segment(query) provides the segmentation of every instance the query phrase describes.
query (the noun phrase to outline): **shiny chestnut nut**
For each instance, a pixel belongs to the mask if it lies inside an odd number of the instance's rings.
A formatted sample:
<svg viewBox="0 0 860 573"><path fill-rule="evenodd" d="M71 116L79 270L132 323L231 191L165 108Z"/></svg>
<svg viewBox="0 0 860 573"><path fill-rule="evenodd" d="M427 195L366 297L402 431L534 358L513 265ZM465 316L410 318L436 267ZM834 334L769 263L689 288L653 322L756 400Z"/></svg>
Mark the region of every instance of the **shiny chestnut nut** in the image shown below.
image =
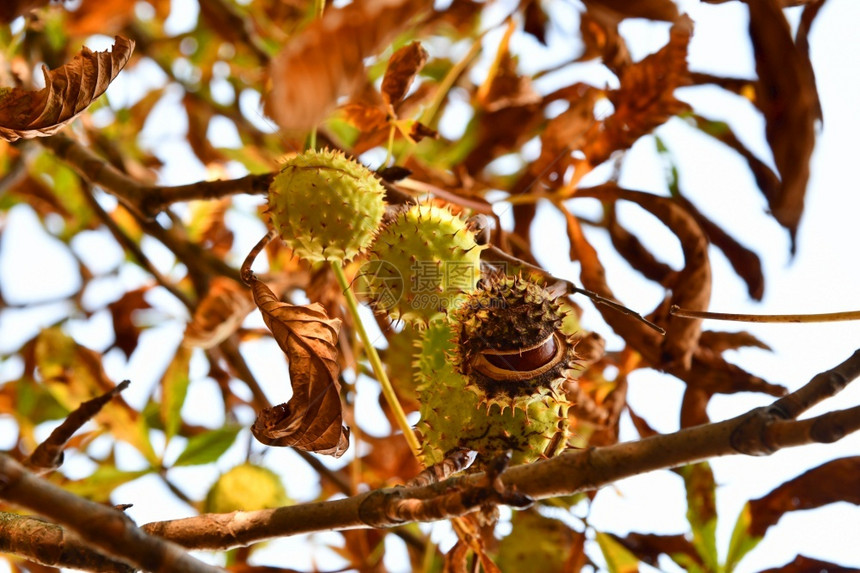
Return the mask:
<svg viewBox="0 0 860 573"><path fill-rule="evenodd" d="M563 401L562 387L565 381L576 377L577 359L571 337L574 332L565 332L563 326L565 314L560 304L542 286L521 277L498 276L483 280L480 286L452 316L456 333L454 362L457 370L468 379L467 388L473 391L488 408L493 404L499 404L503 410L507 407L525 409L531 401L547 395Z"/></svg>

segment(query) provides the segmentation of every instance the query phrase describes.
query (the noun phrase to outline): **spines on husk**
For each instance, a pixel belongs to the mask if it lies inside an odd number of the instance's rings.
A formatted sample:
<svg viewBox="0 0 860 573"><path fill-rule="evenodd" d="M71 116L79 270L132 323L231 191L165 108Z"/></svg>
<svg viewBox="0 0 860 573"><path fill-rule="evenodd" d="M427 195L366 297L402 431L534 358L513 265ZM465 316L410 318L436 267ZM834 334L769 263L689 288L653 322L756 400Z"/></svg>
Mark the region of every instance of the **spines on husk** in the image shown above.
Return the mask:
<svg viewBox="0 0 860 573"><path fill-rule="evenodd" d="M479 453L474 467L481 468L484 463L508 451L512 451L512 463L521 464L556 455L567 447L568 431L568 403L551 396L543 396L531 399L523 409L505 412L497 405L485 406L476 394L467 390L468 380L453 368L450 357L454 350L451 326L448 320L439 320L430 324L417 342L417 354L415 363L417 396L419 400L421 417L416 429L421 441L423 462L428 465L439 463L452 451L465 447Z"/></svg>
<svg viewBox="0 0 860 573"><path fill-rule="evenodd" d="M269 190L269 213L274 227L282 239L299 256L312 262L327 261L349 261L369 246L377 233L385 210L384 189L373 173L361 164L348 158L342 152L329 150L309 150L288 160L274 179Z"/></svg>
<svg viewBox="0 0 860 573"><path fill-rule="evenodd" d="M480 276L480 252L484 247L476 242L474 233L464 219L447 209L429 204L416 204L401 209L392 214L380 232L369 253L368 261L362 268L359 289L366 294L377 311L386 313L391 319L422 326L444 315L474 289Z"/></svg>
<svg viewBox="0 0 860 573"><path fill-rule="evenodd" d="M456 336L455 369L467 379L466 388L476 394L480 402L489 408L496 404L503 409L508 408L526 411L531 402L542 397L562 401L564 395L563 386L566 380L576 378L577 358L574 349L573 331L565 327L566 314L561 305L541 286L520 276L512 277L498 275L485 279L479 288L471 294L452 316Z"/></svg>

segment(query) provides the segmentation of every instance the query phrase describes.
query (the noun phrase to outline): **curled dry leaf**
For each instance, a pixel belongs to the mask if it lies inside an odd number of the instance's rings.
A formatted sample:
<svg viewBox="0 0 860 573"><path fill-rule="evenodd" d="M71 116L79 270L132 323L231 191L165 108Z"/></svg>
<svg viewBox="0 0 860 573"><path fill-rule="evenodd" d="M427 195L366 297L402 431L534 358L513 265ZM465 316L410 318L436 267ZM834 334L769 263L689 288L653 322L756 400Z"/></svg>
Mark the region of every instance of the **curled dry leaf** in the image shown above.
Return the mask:
<svg viewBox="0 0 860 573"><path fill-rule="evenodd" d="M262 312L263 318L281 349L287 354L293 394L289 402L261 411L252 428L252 433L262 443L275 446L290 446L303 450L340 457L349 446L349 430L342 425L343 416L340 398L339 367L337 359L337 340L341 322L337 319L329 319L321 305L315 303L307 306L298 306L280 302L266 285L252 276L250 282L255 302Z"/></svg>
<svg viewBox="0 0 860 573"><path fill-rule="evenodd" d="M837 571L841 573L855 573L860 572L860 569L855 568L807 557L803 555L797 555L793 561L780 567L764 570L760 573L800 573Z"/></svg>
<svg viewBox="0 0 860 573"><path fill-rule="evenodd" d="M45 86L42 90L32 91L16 88L0 91L0 137L8 141L52 135L82 112L97 98L102 95L128 61L134 48L134 41L117 35L111 51L93 52L85 47L72 61L57 69L50 71L43 67Z"/></svg>
<svg viewBox="0 0 860 573"><path fill-rule="evenodd" d="M631 232L618 221L616 215L616 210L613 205L607 212L605 223L612 243L618 253L636 270L648 279L665 286L671 280L675 273L671 267L657 258L639 239L636 235Z"/></svg>
<svg viewBox="0 0 860 573"><path fill-rule="evenodd" d="M422 69L428 58L428 53L419 42L415 41L397 50L390 58L381 86L382 96L387 106L392 106L404 98L418 72Z"/></svg>
<svg viewBox="0 0 860 573"><path fill-rule="evenodd" d="M619 199L634 202L655 216L679 238L685 261L684 268L675 275L670 286L672 290L670 304L703 311L708 309L711 289L711 274L707 238L693 216L680 205L668 198L641 192L624 189L609 184L577 191L579 197L594 197L606 201ZM701 329L701 321L673 317L668 320L666 336L662 343L662 351L669 362L679 364L684 370L689 369L693 354L696 350Z"/></svg>
<svg viewBox="0 0 860 573"><path fill-rule="evenodd" d="M618 30L618 21L607 16L607 12L602 10L594 11L590 10L580 14L580 33L585 47L577 61L588 61L599 57L607 68L619 75L622 69L631 63L631 58L625 41Z"/></svg>
<svg viewBox="0 0 860 573"><path fill-rule="evenodd" d="M624 18L642 18L672 22L678 18L679 14L676 4L670 0L648 0L633 2L626 0L584 0L584 4L590 9L601 8L612 12L620 20Z"/></svg>
<svg viewBox="0 0 860 573"><path fill-rule="evenodd" d="M128 359L137 347L141 331L141 327L134 321L134 313L138 310L147 310L151 307L144 297L151 287L147 285L127 292L116 301L107 305L111 315L115 337L114 346L120 349Z"/></svg>
<svg viewBox="0 0 860 573"><path fill-rule="evenodd" d="M704 565L702 559L689 539L683 534L666 535L650 534L632 532L623 538L612 533L614 539L643 562L658 568L660 555L666 555L680 557L694 564Z"/></svg>
<svg viewBox="0 0 860 573"><path fill-rule="evenodd" d="M312 129L333 110L339 97L349 95L359 87L364 74L364 59L373 55L401 30L412 17L421 11L432 7L432 3L422 0L361 0L340 8L327 10L322 18L316 20L292 40L272 62L270 70L272 88L265 101L264 110L283 130L304 131Z"/></svg>
<svg viewBox="0 0 860 573"><path fill-rule="evenodd" d="M657 52L632 65L625 67L620 74L620 87L608 95L616 111L603 124L593 127L588 146L583 150L591 163L596 165L606 160L613 151L628 148L638 139L664 123L671 117L689 111L689 105L675 98L674 89L692 84L686 60L687 49L693 30L693 22L688 16L682 16L671 26L669 42Z"/></svg>
<svg viewBox="0 0 860 573"><path fill-rule="evenodd" d="M0 5L0 22L8 23L16 18L25 14L30 11L49 4L49 0L4 0Z"/></svg>
<svg viewBox="0 0 860 573"><path fill-rule="evenodd" d="M815 140L815 122L820 108L809 56L793 42L788 23L777 0L756 0L746 2L750 12L749 30L754 49L757 75L755 104L763 113L766 123L765 134L774 156L774 162L780 175L781 183L777 192L766 196L771 211L775 219L790 232L792 240L792 248L803 209L810 162Z"/></svg>
<svg viewBox="0 0 860 573"><path fill-rule="evenodd" d="M710 393L762 392L774 396L783 396L786 388L768 382L728 362L720 356L699 347L694 351L690 368L685 368L679 363L666 363L661 352L662 337L643 324L602 305L597 305L605 321L654 368L662 368L681 379ZM594 248L586 238L577 219L561 204L567 224L567 231L571 246L570 258L581 263L580 279L584 287L606 298L616 300L607 282L605 270Z"/></svg>
<svg viewBox="0 0 860 573"><path fill-rule="evenodd" d="M254 307L253 301L248 289L234 281L225 277L217 277L210 283L210 289L198 305L190 322L186 328L184 345L205 348L211 348L218 345L235 332Z"/></svg>

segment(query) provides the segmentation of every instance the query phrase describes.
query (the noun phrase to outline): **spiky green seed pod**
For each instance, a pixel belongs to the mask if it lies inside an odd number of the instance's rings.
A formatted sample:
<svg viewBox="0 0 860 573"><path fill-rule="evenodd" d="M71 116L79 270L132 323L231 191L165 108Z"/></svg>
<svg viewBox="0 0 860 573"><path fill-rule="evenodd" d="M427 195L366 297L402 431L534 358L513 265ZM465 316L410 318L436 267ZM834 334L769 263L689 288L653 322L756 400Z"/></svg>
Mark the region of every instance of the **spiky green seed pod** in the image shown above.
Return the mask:
<svg viewBox="0 0 860 573"><path fill-rule="evenodd" d="M534 400L546 396L559 401L564 397L563 385L567 380L575 378L577 365L573 338L573 323L566 321L566 314L559 303L540 285L520 277L495 276L484 280L481 287L472 293L452 315L452 323L456 325L456 351L454 357L455 369L468 379L467 386L487 408L497 405L504 409L508 407L525 411Z"/></svg>
<svg viewBox="0 0 860 573"><path fill-rule="evenodd" d="M210 489L207 495L204 508L207 513L225 513L235 511L248 511L281 507L289 503L289 499L279 476L269 469L249 463L245 463L235 467L222 475Z"/></svg>
<svg viewBox="0 0 860 573"><path fill-rule="evenodd" d="M446 209L427 204L410 206L395 213L382 229L369 253L369 260L362 269L362 279L359 286L370 299L375 309L387 313L393 319L423 326L455 306L475 287L480 276L480 252L484 247L476 243L474 233L463 219Z"/></svg>
<svg viewBox="0 0 860 573"><path fill-rule="evenodd" d="M362 165L345 157L342 152L329 150L309 150L286 161L269 188L269 211L273 225L282 239L299 256L311 262L324 261L348 261L370 245L380 224L385 210L384 189L372 172Z"/></svg>
<svg viewBox="0 0 860 573"><path fill-rule="evenodd" d="M482 404L477 394L467 391L468 379L454 370L449 356L454 350L453 333L448 320L439 320L431 323L418 341L415 367L417 396L419 400L421 418L416 428L422 444L423 463L428 466L442 462L448 454L459 448L467 448L478 453L474 467L481 468L485 463L509 450L513 453L511 463L520 464L555 455L566 447L568 435L568 403L550 396L533 399L524 409L504 412L499 406L488 407Z"/></svg>

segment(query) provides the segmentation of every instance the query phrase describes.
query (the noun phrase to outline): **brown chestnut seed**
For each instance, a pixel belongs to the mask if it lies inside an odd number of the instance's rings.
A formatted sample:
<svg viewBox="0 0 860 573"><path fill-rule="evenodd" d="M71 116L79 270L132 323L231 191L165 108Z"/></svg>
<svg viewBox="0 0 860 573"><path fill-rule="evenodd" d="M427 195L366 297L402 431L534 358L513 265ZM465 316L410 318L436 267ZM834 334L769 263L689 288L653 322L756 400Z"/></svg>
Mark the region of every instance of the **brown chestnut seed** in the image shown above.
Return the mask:
<svg viewBox="0 0 860 573"><path fill-rule="evenodd" d="M564 337L557 332L552 332L542 341L531 347L520 349L500 351L487 349L477 354L473 360L472 368L492 379L499 380L522 380L534 378L552 369L566 356L568 344Z"/></svg>

